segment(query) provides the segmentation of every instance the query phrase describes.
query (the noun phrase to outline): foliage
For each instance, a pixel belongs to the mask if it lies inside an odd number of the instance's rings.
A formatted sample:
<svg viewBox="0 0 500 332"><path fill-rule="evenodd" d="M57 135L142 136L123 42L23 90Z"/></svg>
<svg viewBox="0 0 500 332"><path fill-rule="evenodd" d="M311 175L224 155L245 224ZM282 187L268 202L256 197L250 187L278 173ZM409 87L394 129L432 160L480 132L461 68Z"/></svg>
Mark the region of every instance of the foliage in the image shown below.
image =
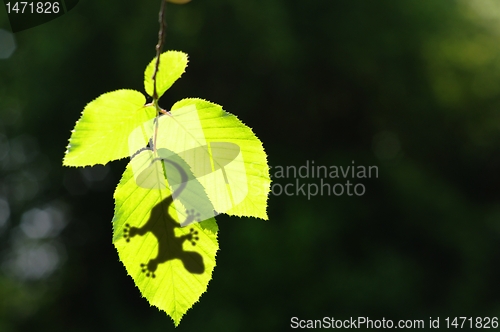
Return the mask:
<svg viewBox="0 0 500 332"><path fill-rule="evenodd" d="M266 202L270 184L266 156L261 143L251 130L232 115L222 110L220 106L201 99L184 99L174 104L170 112L158 109L157 99L148 105L140 92L133 90L118 90L100 96L85 107L71 136L63 162L64 166L91 166L130 156L130 161L115 192L115 214L113 220L113 242L124 265L145 298L151 303L170 315L177 326L185 312L195 303L206 289L212 273L218 248L215 215L222 212L232 215L266 218ZM187 55L181 52L170 51L161 54L159 68L156 72L156 58L145 69L144 82L146 92L153 97L155 86L159 98L183 73L187 64Z"/></svg>

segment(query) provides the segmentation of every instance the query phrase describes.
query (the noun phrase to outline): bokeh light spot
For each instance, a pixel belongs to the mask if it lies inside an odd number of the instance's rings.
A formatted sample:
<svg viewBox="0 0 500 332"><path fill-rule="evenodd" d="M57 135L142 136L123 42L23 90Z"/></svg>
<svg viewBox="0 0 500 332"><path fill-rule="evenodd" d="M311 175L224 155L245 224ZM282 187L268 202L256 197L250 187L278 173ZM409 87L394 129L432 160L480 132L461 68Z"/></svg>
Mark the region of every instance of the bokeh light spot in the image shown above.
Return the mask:
<svg viewBox="0 0 500 332"><path fill-rule="evenodd" d="M0 59L8 59L14 52L16 48L16 45L14 35L10 32L3 29L0 29Z"/></svg>

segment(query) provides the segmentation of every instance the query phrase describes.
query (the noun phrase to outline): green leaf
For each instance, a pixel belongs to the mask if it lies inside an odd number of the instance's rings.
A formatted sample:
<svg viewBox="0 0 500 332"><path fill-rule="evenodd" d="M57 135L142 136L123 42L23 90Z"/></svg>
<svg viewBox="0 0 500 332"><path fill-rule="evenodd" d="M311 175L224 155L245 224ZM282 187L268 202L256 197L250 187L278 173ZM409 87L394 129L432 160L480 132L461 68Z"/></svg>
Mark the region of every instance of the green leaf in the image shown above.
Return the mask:
<svg viewBox="0 0 500 332"><path fill-rule="evenodd" d="M188 59L187 54L177 51L167 51L160 55L160 64L156 79L158 99L162 96L166 90L170 88L177 79L179 79L184 72L187 65ZM153 76L156 66L156 57L149 64L145 70L144 79L145 91L149 96L153 96L154 90L154 85Z"/></svg>
<svg viewBox="0 0 500 332"><path fill-rule="evenodd" d="M155 117L156 112L153 106L145 106L146 99L141 93L133 90L117 90L100 96L85 107L80 118L77 122L70 138L63 161L64 166L89 166L97 164L105 164L111 161L130 156L129 145L129 136L133 130L149 120ZM144 147L147 143L148 137L143 136L136 145Z"/></svg>
<svg viewBox="0 0 500 332"><path fill-rule="evenodd" d="M217 236L218 229L214 218L182 228L179 215L187 215L187 219L193 219L196 215L196 211L186 211L182 203L183 192L174 199L171 193L182 191L184 178L179 178L179 174L183 174L179 169L189 172L189 167L177 156L166 158L171 164L153 158L153 152L146 149L133 158L139 160L133 167L151 171L154 176L160 175L157 188L143 188L138 183L130 162L115 192L115 214L113 220L113 242L128 273L133 279L143 296L153 305L164 311L173 319L176 327L186 312L199 298L206 289L215 265L215 257L218 249ZM168 182L181 184L174 189ZM165 173L169 175L167 180Z"/></svg>
<svg viewBox="0 0 500 332"><path fill-rule="evenodd" d="M252 216L267 219L266 207L270 185L269 168L267 164L267 157L260 141L251 130L233 115L224 111L221 106L201 99L185 99L176 103L171 110L171 116L161 116L158 123L157 148L166 148L182 157L192 169L194 175L204 188L215 210L219 213L241 216Z"/></svg>

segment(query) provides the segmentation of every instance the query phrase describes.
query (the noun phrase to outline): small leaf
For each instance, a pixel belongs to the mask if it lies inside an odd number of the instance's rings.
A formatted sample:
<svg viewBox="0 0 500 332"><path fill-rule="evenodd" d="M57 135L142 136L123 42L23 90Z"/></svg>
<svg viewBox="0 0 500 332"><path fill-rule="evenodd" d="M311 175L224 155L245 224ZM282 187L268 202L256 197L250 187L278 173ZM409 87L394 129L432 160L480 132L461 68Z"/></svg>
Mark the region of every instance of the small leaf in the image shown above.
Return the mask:
<svg viewBox="0 0 500 332"><path fill-rule="evenodd" d="M167 51L160 55L160 65L156 75L157 93L159 98L163 95L166 90L170 88L173 84L184 73L188 60L186 53L175 51ZM153 96L154 90L154 85L153 76L156 66L157 59L155 57L147 67L145 71L144 83L146 92L149 96Z"/></svg>
<svg viewBox="0 0 500 332"><path fill-rule="evenodd" d="M97 164L105 164L111 161L130 156L128 139L133 130L154 117L156 112L153 106L144 106L146 99L140 92L132 90L116 90L102 95L87 105L84 109L81 117L77 122L70 138L63 161L64 166L89 166ZM147 145L148 137L143 136L136 145L143 146Z"/></svg>
<svg viewBox="0 0 500 332"><path fill-rule="evenodd" d="M158 180L165 182L156 189L152 188L148 189L138 186L130 163L115 191L115 214L113 220L113 242L126 269L145 298L153 305L164 311L173 319L176 327L186 312L199 298L206 289L215 265L215 257L218 249L217 236L218 229L214 218L182 228L179 215L187 213L187 219L196 218L197 211L181 209L178 201L182 201L184 187L171 188L168 181L183 184L179 179L179 172L182 178L189 176L178 171L177 178L171 173L168 180L164 177ZM138 154L139 159L143 161L143 168L156 167L152 174L163 174L163 168L169 165L165 161L162 166L162 160L155 160L152 165L149 156L152 152L148 150ZM181 168L173 167L169 170L186 170L190 168L176 155L167 160L172 164L182 165ZM172 190L179 194L174 197Z"/></svg>

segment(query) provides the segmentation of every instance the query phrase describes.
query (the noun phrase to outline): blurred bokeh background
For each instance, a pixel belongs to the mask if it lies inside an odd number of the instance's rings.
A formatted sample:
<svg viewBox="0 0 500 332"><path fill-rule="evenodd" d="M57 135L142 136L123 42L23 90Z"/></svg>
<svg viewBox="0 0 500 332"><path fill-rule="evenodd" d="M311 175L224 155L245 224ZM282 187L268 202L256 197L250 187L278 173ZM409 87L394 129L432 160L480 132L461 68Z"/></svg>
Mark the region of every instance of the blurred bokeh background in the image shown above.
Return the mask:
<svg viewBox="0 0 500 332"><path fill-rule="evenodd" d="M500 309L500 3L496 0L409 0L401 1L195 0L184 6L167 5L166 49L183 50L191 56L188 70L160 101L164 108L185 97L201 97L220 104L251 127L264 144L271 166L302 166L308 162L326 166L375 165L379 168L378 178L350 180L367 188L363 196L303 196L269 195L269 220L218 216L220 249L216 267L207 291L183 319L177 331L288 331L293 315L303 319L366 317L373 319L421 319L455 317L499 317ZM83 0L69 13L49 23L11 35L5 9L0 9L0 228L0 331L112 331L175 330L171 319L144 300L121 264L111 241L114 191L127 160L86 169L62 168L61 163L69 135L84 106L100 94L125 87L143 91L143 69L154 56L157 39L159 1L108 0L102 1ZM296 179L275 179L275 183L284 185ZM319 183L320 179L299 179L304 183ZM331 185L346 179L326 179Z"/></svg>

